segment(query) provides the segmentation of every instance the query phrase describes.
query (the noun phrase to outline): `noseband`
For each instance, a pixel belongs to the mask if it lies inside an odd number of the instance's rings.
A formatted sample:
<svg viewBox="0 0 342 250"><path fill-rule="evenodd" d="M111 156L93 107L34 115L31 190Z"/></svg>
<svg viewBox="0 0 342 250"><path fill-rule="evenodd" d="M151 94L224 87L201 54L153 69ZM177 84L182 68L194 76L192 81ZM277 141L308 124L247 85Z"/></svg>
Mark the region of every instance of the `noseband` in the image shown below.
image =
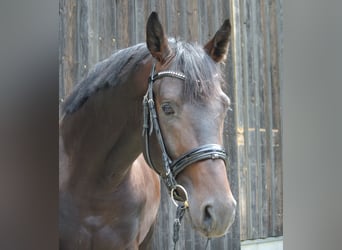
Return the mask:
<svg viewBox="0 0 342 250"><path fill-rule="evenodd" d="M217 144L205 144L189 151L175 160L171 160L167 152L160 128L153 95L153 83L158 79L165 77L177 78L184 81L186 77L183 73L171 71L162 71L155 74L155 65L154 63L148 82L148 88L143 100L143 115L144 119L143 124L143 134L145 141L145 157L149 166L157 172L163 179L169 191L173 196L173 191L177 189L177 185L176 178L178 174L188 166L196 162L209 159L222 159L226 164L227 155L223 147ZM162 153L163 167L161 172L155 167L151 159L149 144L149 139L152 133L154 129Z"/></svg>

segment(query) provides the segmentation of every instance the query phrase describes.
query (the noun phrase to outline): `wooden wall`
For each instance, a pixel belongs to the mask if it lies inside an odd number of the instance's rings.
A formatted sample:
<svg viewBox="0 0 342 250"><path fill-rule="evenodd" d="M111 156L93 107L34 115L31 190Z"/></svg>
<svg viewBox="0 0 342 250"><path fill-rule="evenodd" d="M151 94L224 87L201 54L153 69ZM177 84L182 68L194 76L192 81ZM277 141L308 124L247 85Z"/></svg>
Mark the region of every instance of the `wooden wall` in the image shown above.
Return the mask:
<svg viewBox="0 0 342 250"><path fill-rule="evenodd" d="M282 169L282 141L281 108L282 60L282 0L243 1L231 0L232 6L232 18L234 22L234 35L233 50L235 93L235 107L236 127L239 180L240 232L242 240L262 238L282 235L283 216Z"/></svg>
<svg viewBox="0 0 342 250"><path fill-rule="evenodd" d="M232 111L228 111L224 129L225 145L231 161L227 169L233 193L239 203L238 214L231 230L225 237L211 241L209 249L240 249L240 240L262 238L282 235L282 172L281 127L281 99L280 92L282 79L281 70L282 44L282 0L267 1L241 0L191 0L187 1L179 0L76 0L60 0L60 59L60 82L59 95L61 101L70 92L75 84L85 77L94 64L107 57L116 50L145 41L145 25L151 11L157 11L168 35L190 41L196 41L202 44L210 39L225 19L230 17L233 27L232 43L227 63L224 67L227 84L225 89L232 102ZM154 242L154 249L172 249L172 229L175 210L163 187L162 202ZM179 245L181 249L204 249L206 240L199 235L184 221L181 228Z"/></svg>

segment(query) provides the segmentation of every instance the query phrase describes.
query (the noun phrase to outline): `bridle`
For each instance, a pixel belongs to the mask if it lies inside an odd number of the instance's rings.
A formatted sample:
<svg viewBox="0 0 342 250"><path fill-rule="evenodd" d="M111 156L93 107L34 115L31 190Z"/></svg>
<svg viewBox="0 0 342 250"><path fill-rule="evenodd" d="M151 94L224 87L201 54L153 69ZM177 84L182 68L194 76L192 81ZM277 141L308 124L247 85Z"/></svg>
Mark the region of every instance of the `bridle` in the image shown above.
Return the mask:
<svg viewBox="0 0 342 250"><path fill-rule="evenodd" d="M148 88L143 100L143 133L145 144L145 158L149 166L161 176L169 191L173 202L174 202L177 207L176 218L174 224L174 236L173 240L175 249L176 249L176 243L178 239L179 228L186 209L189 207L187 192L184 187L178 184L176 180L177 175L181 172L188 166L196 162L209 159L215 160L216 159L223 159L226 165L227 155L223 147L217 144L205 144L189 151L174 160L169 157L162 135L159 124L157 112L155 106L153 91L153 83L157 80L166 77L176 78L185 81L186 77L183 73L171 71L165 71L155 72L155 64L153 64L149 79L148 80ZM154 130L162 153L163 168L161 172L154 165L151 158L149 140ZM181 197L178 193L180 189L186 197ZM179 201L183 204L179 205L175 200ZM208 246L209 239L208 238L207 244Z"/></svg>
<svg viewBox="0 0 342 250"><path fill-rule="evenodd" d="M157 80L166 77L177 78L184 81L186 77L183 73L171 71L163 71L156 73L154 63L148 82L148 88L143 100L143 133L145 144L145 157L149 166L157 172L163 179L170 193L176 190L179 185L177 184L176 179L177 175L181 172L188 166L196 162L209 159L223 159L226 164L227 155L223 147L217 144L206 144L191 150L174 160L169 157L162 135L159 124L157 112L155 106L153 91L153 83ZM162 153L163 167L161 172L155 167L151 159L149 143L153 130L154 130Z"/></svg>

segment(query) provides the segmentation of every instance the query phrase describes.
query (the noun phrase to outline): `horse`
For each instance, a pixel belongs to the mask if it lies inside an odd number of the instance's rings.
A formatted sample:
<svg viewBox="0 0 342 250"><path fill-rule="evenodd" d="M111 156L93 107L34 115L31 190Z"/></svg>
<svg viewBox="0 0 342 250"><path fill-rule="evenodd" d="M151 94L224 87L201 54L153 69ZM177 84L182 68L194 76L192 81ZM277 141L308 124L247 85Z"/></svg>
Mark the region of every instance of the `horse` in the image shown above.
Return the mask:
<svg viewBox="0 0 342 250"><path fill-rule="evenodd" d="M236 202L232 194L226 171L226 163L227 155L223 147L223 123L231 101L222 89L223 77L220 65L227 57L231 27L228 18L209 42L204 46L167 37L156 12L151 12L146 27L146 43L142 43L117 51L94 67L85 79L79 82L62 104L59 125L60 172L59 177L59 244L61 250L76 249L150 249L152 245L152 235L160 203L160 179L166 185L172 198L183 210L186 220L202 235L209 238L220 237L226 233L234 221Z"/></svg>

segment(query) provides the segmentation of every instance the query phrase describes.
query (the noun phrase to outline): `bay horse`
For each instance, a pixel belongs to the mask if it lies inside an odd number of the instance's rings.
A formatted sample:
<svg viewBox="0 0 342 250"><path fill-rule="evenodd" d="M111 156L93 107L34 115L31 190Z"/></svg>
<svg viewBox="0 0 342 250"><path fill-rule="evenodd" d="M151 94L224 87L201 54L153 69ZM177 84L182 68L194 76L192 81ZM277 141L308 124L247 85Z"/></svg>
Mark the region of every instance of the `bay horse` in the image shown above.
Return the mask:
<svg viewBox="0 0 342 250"><path fill-rule="evenodd" d="M107 59L97 64L87 77L77 85L61 106L60 131L60 152L59 217L60 249L66 250L71 249L150 249L153 230L160 202L160 176L168 188L172 198L184 206L185 216L195 230L207 237L218 237L225 234L234 221L236 202L231 192L226 172L226 154L223 148L223 124L230 102L228 97L222 90L223 79L219 64L225 60L228 50L230 31L230 23L227 19L214 36L204 47L166 37L157 13L153 12L148 19L146 30L146 42L118 51Z"/></svg>

